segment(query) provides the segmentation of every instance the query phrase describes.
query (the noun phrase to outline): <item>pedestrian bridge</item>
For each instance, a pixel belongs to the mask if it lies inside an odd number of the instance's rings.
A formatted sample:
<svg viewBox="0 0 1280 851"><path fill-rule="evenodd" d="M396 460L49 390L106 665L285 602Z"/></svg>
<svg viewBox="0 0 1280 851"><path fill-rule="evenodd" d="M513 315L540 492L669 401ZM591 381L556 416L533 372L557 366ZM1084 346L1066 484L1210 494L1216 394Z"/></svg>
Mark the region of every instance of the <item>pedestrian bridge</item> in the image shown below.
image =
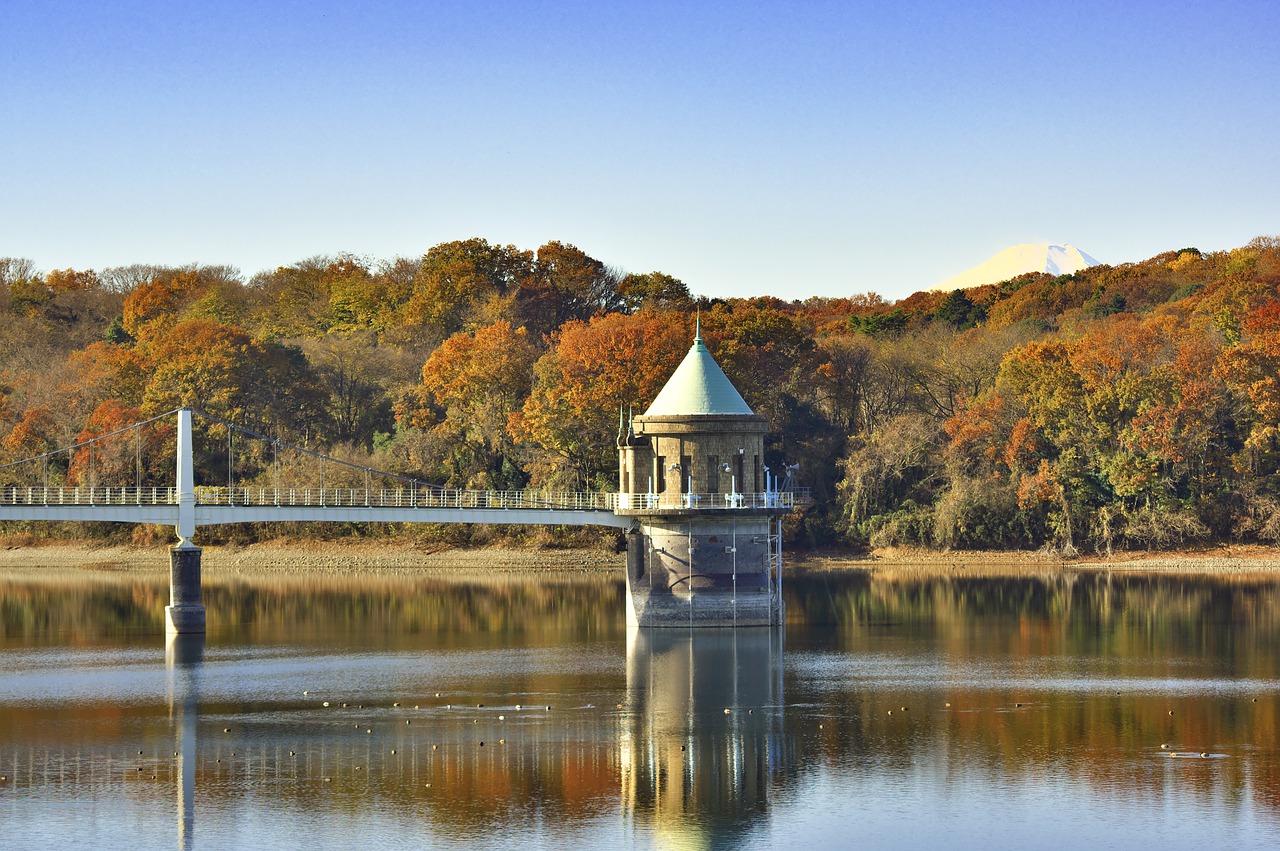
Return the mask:
<svg viewBox="0 0 1280 851"><path fill-rule="evenodd" d="M476 491L421 487L396 489L195 487L190 494L190 515L194 527L238 523L287 522L481 523L494 524L568 524L628 528L630 519L614 514L617 494L584 492L500 491ZM69 520L159 524L179 527L185 502L179 488L89 487L74 488L0 487L0 520Z"/></svg>
<svg viewBox="0 0 1280 851"><path fill-rule="evenodd" d="M663 510L675 515L685 511L743 512L762 509L789 509L795 506L795 492L621 494L610 492L563 492L540 490L468 490L447 488L335 459L256 435L212 417L205 418L251 437L270 441L274 453L282 447L309 455L318 463L338 465L370 482L375 479L392 479L398 487L247 487L195 484L191 409L180 409L147 422L177 415L176 486L98 486L0 485L0 521L90 521L172 525L182 540L189 541L199 526L272 522L434 523L589 525L626 529L635 525L634 512ZM62 453L92 452L94 445L115 440L143 423L60 450L5 465L0 470L14 471L27 467L27 479L38 479L42 461L46 480L49 460Z"/></svg>

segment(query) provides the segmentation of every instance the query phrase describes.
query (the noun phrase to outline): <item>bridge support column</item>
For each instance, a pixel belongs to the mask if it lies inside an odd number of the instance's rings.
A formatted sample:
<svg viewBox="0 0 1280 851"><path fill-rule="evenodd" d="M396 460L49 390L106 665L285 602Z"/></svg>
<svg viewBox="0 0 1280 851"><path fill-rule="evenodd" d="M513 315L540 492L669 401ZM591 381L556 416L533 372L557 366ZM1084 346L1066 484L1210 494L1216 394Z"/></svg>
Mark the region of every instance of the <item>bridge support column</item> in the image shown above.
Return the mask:
<svg viewBox="0 0 1280 851"><path fill-rule="evenodd" d="M202 603L201 578L201 549L190 543L196 529L195 514L193 447L191 410L183 407L178 413L176 474L178 497L178 522L176 530L180 544L170 549L170 577L171 605L165 608L167 633L206 633L206 610Z"/></svg>
<svg viewBox="0 0 1280 851"><path fill-rule="evenodd" d="M184 540L176 547L170 548L170 579L171 605L166 607L166 632L173 634L206 633L206 610L202 602L201 575L201 549Z"/></svg>

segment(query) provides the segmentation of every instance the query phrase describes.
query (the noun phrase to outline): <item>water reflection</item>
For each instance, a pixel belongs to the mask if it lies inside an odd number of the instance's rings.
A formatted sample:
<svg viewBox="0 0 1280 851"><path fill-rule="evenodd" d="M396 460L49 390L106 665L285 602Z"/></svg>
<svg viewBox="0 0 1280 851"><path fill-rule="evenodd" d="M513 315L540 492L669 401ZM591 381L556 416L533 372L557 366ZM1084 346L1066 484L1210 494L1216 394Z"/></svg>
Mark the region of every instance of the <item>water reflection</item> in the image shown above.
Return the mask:
<svg viewBox="0 0 1280 851"><path fill-rule="evenodd" d="M205 647L205 635L168 634L166 638L166 665L168 672L170 718L174 731L176 767L174 775L176 788L178 835L178 847L184 851L194 848L195 791L197 748L197 733L199 718L199 678Z"/></svg>
<svg viewBox="0 0 1280 851"><path fill-rule="evenodd" d="M628 710L620 737L622 799L627 814L665 843L693 848L734 846L767 812L773 776L785 769L782 630L757 627L734 630L628 630L627 665Z"/></svg>
<svg viewBox="0 0 1280 851"><path fill-rule="evenodd" d="M790 579L785 668L782 635L774 630L624 630L620 582L611 579L487 581L290 578L212 582L206 597L214 630L207 643L175 636L162 657L164 587L118 575L80 584L0 581L0 797L7 838L35 847L66 838L92 808L94 837L143 846L180 847L509 844L537 847L617 843L698 848L841 843L849 837L826 825L856 823L867 845L900 844L908 822L917 844L1044 845L1037 826L1075 810L1093 821L1056 824L1055 840L1078 847L1108 843L1097 824L1115 824L1174 846L1241 844L1280 833L1280 584L1269 578L1070 575L986 579L830 574Z"/></svg>

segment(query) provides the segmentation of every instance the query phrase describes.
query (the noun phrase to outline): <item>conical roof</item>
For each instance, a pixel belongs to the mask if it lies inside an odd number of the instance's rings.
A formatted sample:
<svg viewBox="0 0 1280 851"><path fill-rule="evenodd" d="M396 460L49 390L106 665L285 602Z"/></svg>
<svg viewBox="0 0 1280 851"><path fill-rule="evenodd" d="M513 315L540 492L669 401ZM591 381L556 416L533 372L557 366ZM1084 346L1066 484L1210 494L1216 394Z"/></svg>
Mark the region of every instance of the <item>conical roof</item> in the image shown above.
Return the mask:
<svg viewBox="0 0 1280 851"><path fill-rule="evenodd" d="M753 415L753 412L716 362L702 340L699 329L691 349L646 411L644 416L720 415Z"/></svg>

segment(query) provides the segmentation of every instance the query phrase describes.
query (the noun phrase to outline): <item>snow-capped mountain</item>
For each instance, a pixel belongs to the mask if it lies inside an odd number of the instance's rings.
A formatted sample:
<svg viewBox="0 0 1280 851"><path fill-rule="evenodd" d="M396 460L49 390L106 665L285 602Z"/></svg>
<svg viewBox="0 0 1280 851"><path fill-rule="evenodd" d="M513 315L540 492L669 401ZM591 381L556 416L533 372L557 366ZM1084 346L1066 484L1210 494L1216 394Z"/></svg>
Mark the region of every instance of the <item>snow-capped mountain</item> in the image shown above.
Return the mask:
<svg viewBox="0 0 1280 851"><path fill-rule="evenodd" d="M998 253L986 261L938 285L935 289L946 291L969 288L1004 281L1029 272L1043 272L1055 275L1068 274L1091 266L1098 265L1099 261L1070 244L1023 244L1009 247Z"/></svg>

